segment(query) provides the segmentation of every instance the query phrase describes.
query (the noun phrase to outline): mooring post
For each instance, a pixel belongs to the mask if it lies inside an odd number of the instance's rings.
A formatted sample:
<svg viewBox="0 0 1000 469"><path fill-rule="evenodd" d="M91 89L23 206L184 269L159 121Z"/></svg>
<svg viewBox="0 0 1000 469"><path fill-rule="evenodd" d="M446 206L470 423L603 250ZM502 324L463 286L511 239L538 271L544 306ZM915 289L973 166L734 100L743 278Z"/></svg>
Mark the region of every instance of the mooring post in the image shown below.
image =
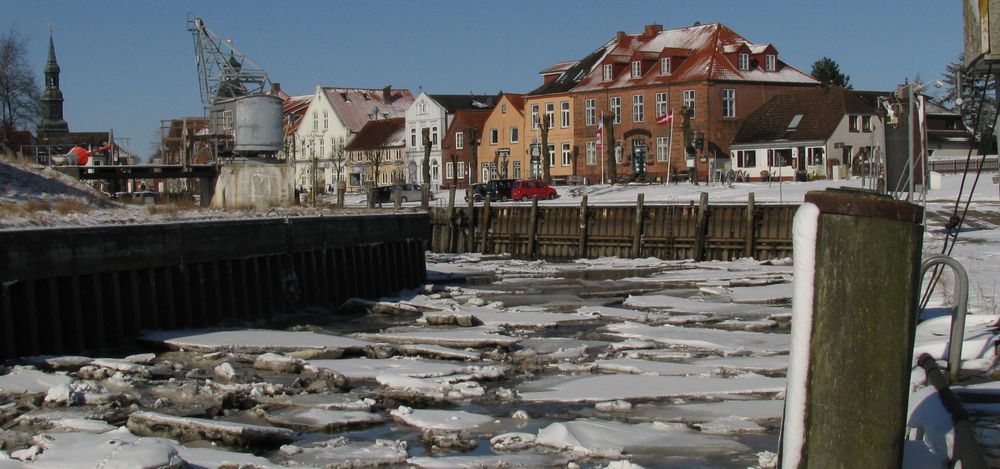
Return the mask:
<svg viewBox="0 0 1000 469"><path fill-rule="evenodd" d="M446 252L457 252L457 247L455 241L456 234L455 225L455 203L456 189L452 186L449 190L449 199L447 216L448 218L448 225L445 248Z"/></svg>
<svg viewBox="0 0 1000 469"><path fill-rule="evenodd" d="M467 232L464 251L467 252L472 252L475 248L475 235L476 221L474 200L473 195L474 195L473 188L470 186L467 190L467 198L468 204L467 209L468 218L467 227Z"/></svg>
<svg viewBox="0 0 1000 469"><path fill-rule="evenodd" d="M828 190L808 193L793 222L794 264L794 289L791 352L779 459L782 468L827 467L901 467L917 309L916 300L919 290L919 269L922 246L921 207L872 192L859 190Z"/></svg>
<svg viewBox="0 0 1000 469"><path fill-rule="evenodd" d="M528 244L528 256L531 258L537 258L537 244L536 239L538 227L538 201L537 197L532 199L532 204L529 221Z"/></svg>
<svg viewBox="0 0 1000 469"><path fill-rule="evenodd" d="M394 209L397 210L401 210L402 192L402 186L397 186L394 187L393 195Z"/></svg>
<svg viewBox="0 0 1000 469"><path fill-rule="evenodd" d="M700 199L697 218L696 233L695 261L705 261L706 242L708 223L708 193L703 191L700 195Z"/></svg>
<svg viewBox="0 0 1000 469"><path fill-rule="evenodd" d="M644 193L638 193L637 198L632 230L632 247L631 251L633 259L641 257L641 248L643 225L644 203Z"/></svg>
<svg viewBox="0 0 1000 469"><path fill-rule="evenodd" d="M755 220L755 196L753 192L748 193L748 199L745 220L745 244L743 257L754 258Z"/></svg>
<svg viewBox="0 0 1000 469"><path fill-rule="evenodd" d="M490 197L486 197L483 204L482 218L479 223L480 227L480 247L479 252L483 254L487 253L491 211Z"/></svg>
<svg viewBox="0 0 1000 469"><path fill-rule="evenodd" d="M588 196L583 194L581 201L579 212L579 241L577 255L578 258L587 258L587 246L588 222L587 218L588 202Z"/></svg>

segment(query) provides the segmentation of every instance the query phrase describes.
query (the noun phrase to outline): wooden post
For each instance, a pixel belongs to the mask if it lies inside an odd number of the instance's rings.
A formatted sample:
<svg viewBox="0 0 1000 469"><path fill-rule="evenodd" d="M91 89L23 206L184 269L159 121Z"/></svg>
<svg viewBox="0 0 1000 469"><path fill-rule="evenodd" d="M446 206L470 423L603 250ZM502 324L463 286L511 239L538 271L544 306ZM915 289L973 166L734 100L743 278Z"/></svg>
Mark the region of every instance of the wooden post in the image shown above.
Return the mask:
<svg viewBox="0 0 1000 469"><path fill-rule="evenodd" d="M746 229L745 236L744 257L754 258L754 248L755 230L756 226L755 221L755 196L753 192L748 193L748 200L746 212L745 225Z"/></svg>
<svg viewBox="0 0 1000 469"><path fill-rule="evenodd" d="M473 252L475 248L475 233L476 221L473 188L470 186L467 190L468 209L467 212L468 216L467 229L467 233L464 252Z"/></svg>
<svg viewBox="0 0 1000 469"><path fill-rule="evenodd" d="M401 196L402 187L398 185L394 187L393 194L394 210L401 210L401 206L402 194Z"/></svg>
<svg viewBox="0 0 1000 469"><path fill-rule="evenodd" d="M577 255L578 258L587 258L587 245L588 223L588 196L583 194L581 201L579 212L579 241Z"/></svg>
<svg viewBox="0 0 1000 469"><path fill-rule="evenodd" d="M637 258L641 257L641 250L643 227L644 201L644 193L639 193L637 196L632 232L633 237L631 253L633 258Z"/></svg>
<svg viewBox="0 0 1000 469"><path fill-rule="evenodd" d="M793 301L792 342L779 460L780 467L901 467L902 459L919 289L919 270L922 247L922 209L918 206L865 190L828 190L809 192L794 219L795 296Z"/></svg>
<svg viewBox="0 0 1000 469"><path fill-rule="evenodd" d="M537 250L537 244L536 239L538 227L538 201L537 197L532 199L532 205L530 213L528 240L528 254L529 258L537 258L538 253Z"/></svg>
<svg viewBox="0 0 1000 469"><path fill-rule="evenodd" d="M447 252L457 252L457 246L455 240L456 235L455 220L455 201L456 191L453 186L449 191L449 200L447 216L448 216L448 226L445 250Z"/></svg>
<svg viewBox="0 0 1000 469"><path fill-rule="evenodd" d="M484 201L482 214L482 218L480 221L480 247L479 252L483 254L487 253L488 245L488 237L490 225L491 210L490 197L487 196Z"/></svg>
<svg viewBox="0 0 1000 469"><path fill-rule="evenodd" d="M705 257L708 217L708 193L703 191L700 195L696 232L695 261L704 261Z"/></svg>

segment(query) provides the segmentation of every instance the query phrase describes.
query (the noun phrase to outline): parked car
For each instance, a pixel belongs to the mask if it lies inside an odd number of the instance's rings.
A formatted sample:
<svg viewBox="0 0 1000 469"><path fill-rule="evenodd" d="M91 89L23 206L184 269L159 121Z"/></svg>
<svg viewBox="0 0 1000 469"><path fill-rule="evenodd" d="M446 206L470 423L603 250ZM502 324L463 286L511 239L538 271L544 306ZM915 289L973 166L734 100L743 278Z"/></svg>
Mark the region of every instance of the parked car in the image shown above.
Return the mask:
<svg viewBox="0 0 1000 469"><path fill-rule="evenodd" d="M506 201L512 199L512 189L516 181L515 179L494 179L487 182L487 193L489 194L491 201Z"/></svg>
<svg viewBox="0 0 1000 469"><path fill-rule="evenodd" d="M397 187L401 187L401 202L420 201L422 197L422 189L419 184L410 183L400 184L388 186L380 186L375 189L375 203L387 203L393 201L393 195ZM429 198L434 199L433 193L429 193Z"/></svg>
<svg viewBox="0 0 1000 469"><path fill-rule="evenodd" d="M514 184L511 190L511 198L515 200L527 201L534 198L541 199L553 199L557 197L556 190L543 181L533 180L517 180Z"/></svg>
<svg viewBox="0 0 1000 469"><path fill-rule="evenodd" d="M480 202L484 200L487 196L487 183L476 183L471 186L472 189L473 199L476 202ZM469 200L469 194L467 190L465 197L466 202L470 201Z"/></svg>

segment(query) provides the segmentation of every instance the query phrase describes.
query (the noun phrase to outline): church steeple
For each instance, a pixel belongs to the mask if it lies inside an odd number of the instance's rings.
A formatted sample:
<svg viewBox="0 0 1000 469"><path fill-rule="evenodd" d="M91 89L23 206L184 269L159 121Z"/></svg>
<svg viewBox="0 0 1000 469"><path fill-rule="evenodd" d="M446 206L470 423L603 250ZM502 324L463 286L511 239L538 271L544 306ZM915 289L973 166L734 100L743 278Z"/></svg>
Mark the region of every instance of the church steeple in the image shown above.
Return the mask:
<svg viewBox="0 0 1000 469"><path fill-rule="evenodd" d="M50 27L50 42L48 56L48 60L44 69L45 81L45 89L42 96L42 117L37 128L38 134L49 133L65 133L69 131L67 122L63 118L63 97L59 87L59 79L60 69L56 59L52 34Z"/></svg>

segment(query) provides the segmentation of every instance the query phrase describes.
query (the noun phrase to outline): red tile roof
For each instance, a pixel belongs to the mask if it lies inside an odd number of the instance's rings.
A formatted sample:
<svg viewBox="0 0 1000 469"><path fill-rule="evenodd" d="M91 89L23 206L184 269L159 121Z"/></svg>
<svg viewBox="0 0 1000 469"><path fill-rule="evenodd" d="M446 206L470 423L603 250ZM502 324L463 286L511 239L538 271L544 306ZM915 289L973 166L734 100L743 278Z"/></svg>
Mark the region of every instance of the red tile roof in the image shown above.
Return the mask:
<svg viewBox="0 0 1000 469"><path fill-rule="evenodd" d="M414 102L414 97L408 89L391 89L389 98L385 99L383 89L323 87L323 90L335 111L347 128L356 133L360 131L372 118L373 110L379 119L405 117L405 113L408 107Z"/></svg>
<svg viewBox="0 0 1000 469"><path fill-rule="evenodd" d="M510 103L515 110L522 114L524 110L525 106L525 95L523 94L503 93L502 96L507 98Z"/></svg>
<svg viewBox="0 0 1000 469"><path fill-rule="evenodd" d="M387 119L371 120L365 123L351 141L345 148L348 151L357 151L368 150L378 148L386 148L403 147L405 144L405 118L401 117Z"/></svg>

